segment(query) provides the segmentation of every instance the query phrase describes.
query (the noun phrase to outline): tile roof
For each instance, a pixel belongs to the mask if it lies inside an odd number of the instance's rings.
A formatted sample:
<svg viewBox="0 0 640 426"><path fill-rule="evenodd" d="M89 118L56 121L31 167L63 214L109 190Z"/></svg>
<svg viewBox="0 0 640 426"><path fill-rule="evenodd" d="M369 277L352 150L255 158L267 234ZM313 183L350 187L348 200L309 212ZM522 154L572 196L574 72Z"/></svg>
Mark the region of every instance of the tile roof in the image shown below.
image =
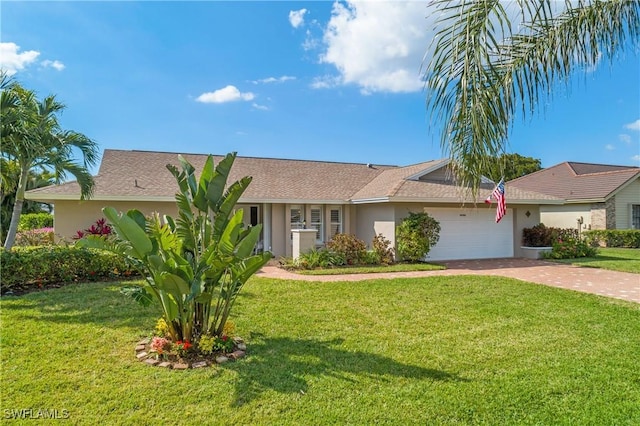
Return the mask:
<svg viewBox="0 0 640 426"><path fill-rule="evenodd" d="M433 160L404 167L348 163L245 157L238 156L235 161L230 177L231 182L245 176L252 176L253 180L241 200L245 202L277 202L326 203L363 202L369 199L400 199L404 201L421 201L457 203L470 201L461 188L450 181L442 180L442 172L439 180L420 175L425 172L440 169L448 164L448 160ZM143 200L172 201L177 188L174 178L166 168L167 163L179 165L177 153L117 150L105 150L98 174L95 178L96 186L92 200ZM28 198L42 200L79 199L79 187L75 181L63 184L36 189L28 192ZM560 202L555 196L507 186L508 202ZM183 154L185 158L199 171L203 166L207 155L199 154ZM483 201L493 189L493 185L483 185L477 198ZM214 162L218 162L222 157L214 155Z"/></svg>
<svg viewBox="0 0 640 426"><path fill-rule="evenodd" d="M571 162L564 162L559 164L513 180L509 182L510 186L528 191L537 191L549 195L571 201L586 200L603 200L609 197L617 190L632 180L640 177L640 168L628 166L618 166Z"/></svg>

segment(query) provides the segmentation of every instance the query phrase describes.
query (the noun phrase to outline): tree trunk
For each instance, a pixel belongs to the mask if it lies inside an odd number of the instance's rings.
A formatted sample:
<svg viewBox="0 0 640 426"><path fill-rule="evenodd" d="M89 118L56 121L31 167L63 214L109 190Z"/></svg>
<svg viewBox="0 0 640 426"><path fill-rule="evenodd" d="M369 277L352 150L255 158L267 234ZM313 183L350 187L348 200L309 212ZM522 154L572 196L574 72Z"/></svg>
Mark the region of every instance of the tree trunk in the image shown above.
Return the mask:
<svg viewBox="0 0 640 426"><path fill-rule="evenodd" d="M5 250L10 250L14 244L18 226L24 201L25 187L26 187L28 172L28 168L24 167L21 173L16 193L15 203L13 209L10 226L9 227L4 246Z"/></svg>

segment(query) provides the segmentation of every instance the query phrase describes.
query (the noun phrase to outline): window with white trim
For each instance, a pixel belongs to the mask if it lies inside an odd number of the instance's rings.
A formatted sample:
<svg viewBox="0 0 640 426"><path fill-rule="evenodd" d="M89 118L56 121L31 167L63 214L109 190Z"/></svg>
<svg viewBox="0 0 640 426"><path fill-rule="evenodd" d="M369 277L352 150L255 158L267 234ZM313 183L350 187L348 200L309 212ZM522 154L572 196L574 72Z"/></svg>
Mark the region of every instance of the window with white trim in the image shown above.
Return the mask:
<svg viewBox="0 0 640 426"><path fill-rule="evenodd" d="M330 209L330 238L338 234L343 232L342 227L342 210L341 206L332 206Z"/></svg>
<svg viewBox="0 0 640 426"><path fill-rule="evenodd" d="M316 229L316 243L322 243L323 239L323 233L322 206L312 205L310 208L310 229Z"/></svg>
<svg viewBox="0 0 640 426"><path fill-rule="evenodd" d="M631 221L632 229L640 229L640 204L633 204L635 205L631 205Z"/></svg>
<svg viewBox="0 0 640 426"><path fill-rule="evenodd" d="M290 207L290 222L292 230L297 229L303 229L303 221L302 206L295 205Z"/></svg>

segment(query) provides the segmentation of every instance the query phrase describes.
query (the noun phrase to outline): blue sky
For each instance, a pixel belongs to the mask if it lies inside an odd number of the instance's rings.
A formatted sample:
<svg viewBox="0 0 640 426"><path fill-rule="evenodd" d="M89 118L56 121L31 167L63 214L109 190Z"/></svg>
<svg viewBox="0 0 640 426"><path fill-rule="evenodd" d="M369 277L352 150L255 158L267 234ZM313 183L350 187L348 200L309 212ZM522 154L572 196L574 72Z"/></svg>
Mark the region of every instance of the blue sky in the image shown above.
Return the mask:
<svg viewBox="0 0 640 426"><path fill-rule="evenodd" d="M419 71L431 37L432 23L424 2L187 2L5 2L1 2L0 60L19 82L43 96L52 93L68 106L61 119L63 127L81 132L97 141L102 148L221 154L233 151L250 156L404 165L444 157L439 142L438 126L430 126ZM557 86L553 98L526 121L516 121L507 150L541 159L545 168L563 161L576 161L631 165L640 165L640 55L630 50L612 64L603 60L595 70L577 76L570 87Z"/></svg>

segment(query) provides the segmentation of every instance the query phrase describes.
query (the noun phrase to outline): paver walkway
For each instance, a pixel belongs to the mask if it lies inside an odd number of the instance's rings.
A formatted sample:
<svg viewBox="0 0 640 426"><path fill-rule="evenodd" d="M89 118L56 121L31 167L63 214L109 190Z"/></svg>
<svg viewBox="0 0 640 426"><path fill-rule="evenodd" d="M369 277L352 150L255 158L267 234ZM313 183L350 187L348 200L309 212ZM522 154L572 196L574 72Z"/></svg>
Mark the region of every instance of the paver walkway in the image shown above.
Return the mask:
<svg viewBox="0 0 640 426"><path fill-rule="evenodd" d="M525 281L605 296L640 303L640 275L636 274L561 264L538 260L514 258L494 259L444 262L447 270L358 274L332 275L303 275L290 272L274 266L266 266L256 275L261 277L320 282L335 281L357 281L369 279L388 279L412 277L423 277L447 275L492 275L509 277Z"/></svg>

